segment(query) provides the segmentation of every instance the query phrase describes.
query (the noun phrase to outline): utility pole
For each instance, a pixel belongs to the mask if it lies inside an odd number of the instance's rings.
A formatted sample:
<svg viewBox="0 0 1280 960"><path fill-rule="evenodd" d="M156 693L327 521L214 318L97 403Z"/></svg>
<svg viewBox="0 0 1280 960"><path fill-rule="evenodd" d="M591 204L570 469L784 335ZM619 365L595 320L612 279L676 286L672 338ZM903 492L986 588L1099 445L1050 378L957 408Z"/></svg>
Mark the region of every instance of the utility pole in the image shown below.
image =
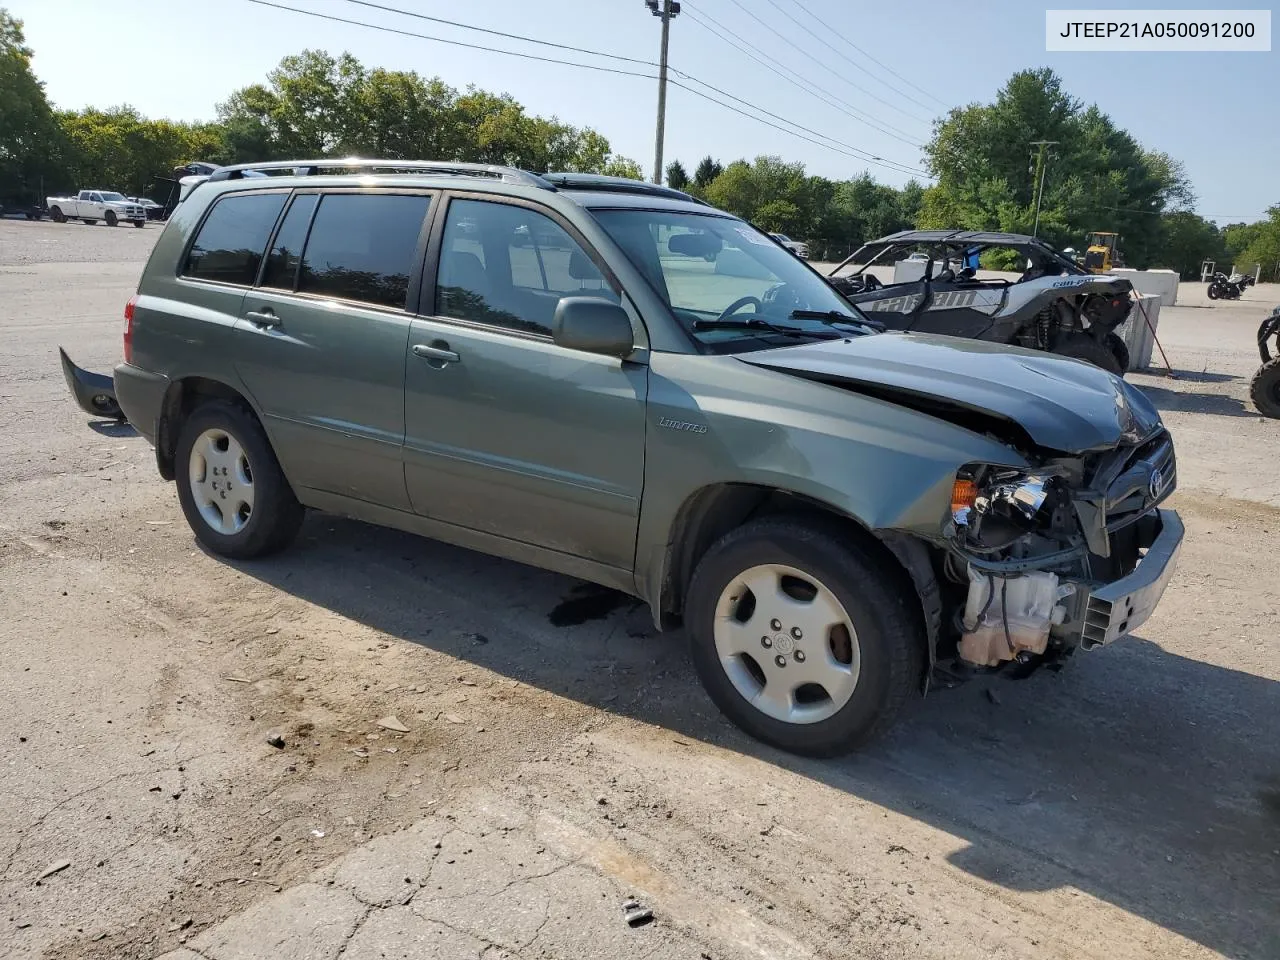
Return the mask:
<svg viewBox="0 0 1280 960"><path fill-rule="evenodd" d="M680 14L680 3L676 0L645 0L645 4L653 16L660 17L662 21L656 130L653 183L661 184L663 179L663 163L668 57L669 28L671 19Z"/></svg>
<svg viewBox="0 0 1280 960"><path fill-rule="evenodd" d="M1050 146L1057 145L1059 141L1050 141L1043 140L1031 142L1030 146L1037 148L1035 169L1037 182L1034 226L1033 227L1033 237L1038 235L1038 224L1041 206L1045 175L1047 167L1046 151Z"/></svg>

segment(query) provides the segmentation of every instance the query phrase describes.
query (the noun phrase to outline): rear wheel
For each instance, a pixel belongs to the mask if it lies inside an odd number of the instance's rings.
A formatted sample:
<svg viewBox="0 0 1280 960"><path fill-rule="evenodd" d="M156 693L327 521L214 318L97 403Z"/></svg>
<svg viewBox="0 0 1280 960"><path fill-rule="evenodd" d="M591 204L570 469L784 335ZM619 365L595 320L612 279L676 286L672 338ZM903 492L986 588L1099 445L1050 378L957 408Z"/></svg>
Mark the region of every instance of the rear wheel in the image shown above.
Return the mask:
<svg viewBox="0 0 1280 960"><path fill-rule="evenodd" d="M118 219L116 213L110 209L105 212L105 218L106 224L110 227L115 227L118 223Z"/></svg>
<svg viewBox="0 0 1280 960"><path fill-rule="evenodd" d="M1085 334L1073 333L1061 337L1053 344L1052 353L1085 361L1116 375L1121 375L1123 371L1116 356L1108 346Z"/></svg>
<svg viewBox="0 0 1280 960"><path fill-rule="evenodd" d="M1250 388L1251 399L1260 413L1268 417L1280 419L1280 356L1263 364L1253 377Z"/></svg>
<svg viewBox="0 0 1280 960"><path fill-rule="evenodd" d="M67 218L60 207L54 206L56 207L51 208L50 215L53 220L58 223L66 223Z"/></svg>
<svg viewBox="0 0 1280 960"><path fill-rule="evenodd" d="M212 551L232 559L250 559L280 550L293 540L304 515L257 420L241 405L219 400L200 406L186 419L179 432L175 461L179 499L187 521L199 540Z"/></svg>
<svg viewBox="0 0 1280 960"><path fill-rule="evenodd" d="M1120 336L1113 332L1106 335L1105 345L1113 354L1122 374L1129 370L1131 360L1128 346Z"/></svg>
<svg viewBox="0 0 1280 960"><path fill-rule="evenodd" d="M918 617L911 614L909 589L875 560L804 518L777 517L755 521L729 533L710 548L698 565L689 588L685 616L694 665L706 690L723 713L750 735L791 752L817 756L835 755L856 749L887 729L922 675L924 640Z"/></svg>

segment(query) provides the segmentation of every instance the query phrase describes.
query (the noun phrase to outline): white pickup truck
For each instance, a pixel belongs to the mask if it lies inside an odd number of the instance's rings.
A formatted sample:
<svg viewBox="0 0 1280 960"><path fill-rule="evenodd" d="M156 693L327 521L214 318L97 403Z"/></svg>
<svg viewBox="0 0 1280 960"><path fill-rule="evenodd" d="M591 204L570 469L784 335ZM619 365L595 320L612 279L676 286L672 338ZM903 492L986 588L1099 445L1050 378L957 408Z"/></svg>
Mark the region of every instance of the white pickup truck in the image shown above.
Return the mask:
<svg viewBox="0 0 1280 960"><path fill-rule="evenodd" d="M128 220L141 229L146 223L146 210L142 205L130 200L118 192L95 190L82 190L74 197L47 197L46 204L51 218L60 223L68 220L79 219L86 223L94 223L102 219L110 226L115 226L121 221Z"/></svg>

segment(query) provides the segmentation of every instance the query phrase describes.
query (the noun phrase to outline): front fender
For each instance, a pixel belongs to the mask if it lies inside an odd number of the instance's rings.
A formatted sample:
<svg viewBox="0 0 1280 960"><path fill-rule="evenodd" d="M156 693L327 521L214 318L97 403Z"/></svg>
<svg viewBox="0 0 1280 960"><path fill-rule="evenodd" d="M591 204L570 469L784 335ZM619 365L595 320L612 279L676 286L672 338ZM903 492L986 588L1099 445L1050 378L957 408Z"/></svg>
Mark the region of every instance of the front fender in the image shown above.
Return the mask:
<svg viewBox="0 0 1280 960"><path fill-rule="evenodd" d="M669 548L683 505L701 490L714 485L743 484L795 494L851 518L870 531L891 531L937 539L948 516L952 487L957 469L970 461L1026 466L1025 458L1007 446L943 420L898 405L724 357L654 354L651 361L644 489L636 561L637 591L648 600L659 597L667 576Z"/></svg>

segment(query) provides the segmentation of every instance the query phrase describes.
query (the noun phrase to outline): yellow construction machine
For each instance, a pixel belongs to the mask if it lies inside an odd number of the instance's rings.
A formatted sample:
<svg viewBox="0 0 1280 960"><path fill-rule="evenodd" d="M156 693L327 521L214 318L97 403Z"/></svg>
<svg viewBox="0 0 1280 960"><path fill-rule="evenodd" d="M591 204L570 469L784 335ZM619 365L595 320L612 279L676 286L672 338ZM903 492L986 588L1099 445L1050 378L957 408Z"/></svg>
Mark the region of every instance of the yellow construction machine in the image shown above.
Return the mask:
<svg viewBox="0 0 1280 960"><path fill-rule="evenodd" d="M1083 262L1085 269L1094 274L1106 274L1116 267L1124 267L1123 258L1119 250L1120 234L1111 232L1093 232L1088 235L1087 248Z"/></svg>

